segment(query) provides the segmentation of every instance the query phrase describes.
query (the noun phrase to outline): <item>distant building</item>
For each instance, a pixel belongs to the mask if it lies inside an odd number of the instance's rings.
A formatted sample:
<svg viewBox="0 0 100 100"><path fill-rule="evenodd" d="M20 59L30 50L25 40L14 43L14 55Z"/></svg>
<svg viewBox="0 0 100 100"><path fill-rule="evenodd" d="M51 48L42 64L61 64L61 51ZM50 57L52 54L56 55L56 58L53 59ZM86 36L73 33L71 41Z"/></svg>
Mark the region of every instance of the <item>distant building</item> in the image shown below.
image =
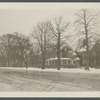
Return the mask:
<svg viewBox="0 0 100 100"><path fill-rule="evenodd" d="M100 68L100 39L99 42L98 40L92 48L91 47L90 54L90 65L91 67Z"/></svg>
<svg viewBox="0 0 100 100"><path fill-rule="evenodd" d="M61 50L60 55L61 61L61 65L66 64L64 63L69 64L76 66L76 67L79 66L79 60L80 60L77 56L76 58L76 54L72 49L72 48L67 45L66 45L62 47ZM54 62L57 66L57 49L53 46L49 48L47 48L46 53L46 61L48 61L48 64L54 65ZM39 58L37 62L38 62L37 65L38 66L39 64L39 67L42 63L42 57L41 53L37 54L39 55L38 59Z"/></svg>
<svg viewBox="0 0 100 100"><path fill-rule="evenodd" d="M100 68L100 41L97 41L94 45L93 44L89 50L89 66L92 67L96 68ZM78 51L76 51L77 57L81 58L80 59L80 64L81 66L85 66L87 62L87 56L86 49L83 48Z"/></svg>
<svg viewBox="0 0 100 100"><path fill-rule="evenodd" d="M72 49L68 46L65 46L61 48L61 52L60 57L65 58L69 58L73 57L73 53ZM46 59L55 58L57 57L57 50L54 48L50 48L52 49L48 49L46 52Z"/></svg>
<svg viewBox="0 0 100 100"><path fill-rule="evenodd" d="M81 50L76 51L76 58L77 56L80 60L80 64L81 66L85 66L87 62L86 56L87 58L86 49L84 48L79 49Z"/></svg>
<svg viewBox="0 0 100 100"><path fill-rule="evenodd" d="M72 65L70 66L78 67L79 65L79 60L80 60L77 56L76 58L76 53L72 50L73 49L66 45L62 47L61 50L60 54L61 60L61 66L63 66L68 67L70 63ZM48 64L46 65L50 65L49 64L54 66L55 64L57 67L57 50L55 49L51 49L53 50L49 50L47 51L47 55L46 59L47 57L47 62Z"/></svg>

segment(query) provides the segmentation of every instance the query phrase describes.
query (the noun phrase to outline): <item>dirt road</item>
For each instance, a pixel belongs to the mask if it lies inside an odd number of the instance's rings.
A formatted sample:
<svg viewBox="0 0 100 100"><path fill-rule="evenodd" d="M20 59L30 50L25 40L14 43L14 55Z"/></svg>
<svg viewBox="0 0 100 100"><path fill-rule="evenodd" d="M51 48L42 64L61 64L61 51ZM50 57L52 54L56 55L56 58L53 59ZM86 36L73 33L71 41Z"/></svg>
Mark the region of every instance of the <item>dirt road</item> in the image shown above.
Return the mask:
<svg viewBox="0 0 100 100"><path fill-rule="evenodd" d="M38 71L22 70L10 69L6 69L0 68L0 92L6 91L5 92L11 91L18 92L44 92L61 92L70 91L74 92L83 91L81 92L88 91L100 91L100 74L94 74L74 73L58 72L44 72Z"/></svg>

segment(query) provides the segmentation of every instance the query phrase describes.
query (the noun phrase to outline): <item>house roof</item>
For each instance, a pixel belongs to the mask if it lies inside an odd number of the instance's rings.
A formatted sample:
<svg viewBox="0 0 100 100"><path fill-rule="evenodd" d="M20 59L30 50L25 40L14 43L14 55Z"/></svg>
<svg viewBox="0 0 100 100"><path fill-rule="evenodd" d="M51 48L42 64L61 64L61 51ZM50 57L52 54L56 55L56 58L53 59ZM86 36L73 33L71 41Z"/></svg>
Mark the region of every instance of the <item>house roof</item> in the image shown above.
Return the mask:
<svg viewBox="0 0 100 100"><path fill-rule="evenodd" d="M100 40L98 40L92 47L90 51L94 50L95 49L97 48L95 47L100 48Z"/></svg>
<svg viewBox="0 0 100 100"><path fill-rule="evenodd" d="M73 51L71 47L69 45L65 45L61 47L61 51L62 50L65 48L69 51Z"/></svg>
<svg viewBox="0 0 100 100"><path fill-rule="evenodd" d="M86 51L86 48L82 48L76 51L80 52Z"/></svg>

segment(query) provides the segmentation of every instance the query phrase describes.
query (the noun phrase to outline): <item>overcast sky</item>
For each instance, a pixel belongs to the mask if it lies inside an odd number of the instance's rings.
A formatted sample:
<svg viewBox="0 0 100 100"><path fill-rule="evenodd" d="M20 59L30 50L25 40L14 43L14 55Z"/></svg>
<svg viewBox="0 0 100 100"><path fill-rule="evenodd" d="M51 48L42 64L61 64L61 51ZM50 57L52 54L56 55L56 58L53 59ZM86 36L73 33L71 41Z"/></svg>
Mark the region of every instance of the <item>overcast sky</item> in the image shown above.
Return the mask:
<svg viewBox="0 0 100 100"><path fill-rule="evenodd" d="M57 10L56 8L56 10L52 10L46 9L47 10L43 9L34 9L30 10L32 9L28 10L30 9L26 10L21 10L23 9L19 10L20 9L16 10L11 10L13 9L9 10L0 10L0 33L8 33L17 32L15 31L20 32L24 34L30 34L31 31L33 26L34 26L39 22L43 21L43 20L57 16L62 16L66 17L66 20L68 16L69 18L70 19L72 15L72 11L70 12L66 10L66 11L61 10Z"/></svg>
<svg viewBox="0 0 100 100"><path fill-rule="evenodd" d="M73 10L63 9L2 9L4 10L0 10L0 33L4 34L5 33L19 32L27 35L31 33L32 29L37 23L45 20L46 19L50 19L57 16L62 16L66 19L64 20L73 20L73 17L72 19L74 11Z"/></svg>
<svg viewBox="0 0 100 100"><path fill-rule="evenodd" d="M98 4L81 4L81 3L79 4L75 3L77 4L59 3L0 3L0 34L10 33L17 32L18 32L28 35L32 32L32 29L38 22L43 21L46 19L51 18L58 16L62 16L66 19L65 20L69 19L67 20L73 21L74 19L74 18L73 14L78 10L85 7L89 8L98 7L96 6L100 7L100 5Z"/></svg>

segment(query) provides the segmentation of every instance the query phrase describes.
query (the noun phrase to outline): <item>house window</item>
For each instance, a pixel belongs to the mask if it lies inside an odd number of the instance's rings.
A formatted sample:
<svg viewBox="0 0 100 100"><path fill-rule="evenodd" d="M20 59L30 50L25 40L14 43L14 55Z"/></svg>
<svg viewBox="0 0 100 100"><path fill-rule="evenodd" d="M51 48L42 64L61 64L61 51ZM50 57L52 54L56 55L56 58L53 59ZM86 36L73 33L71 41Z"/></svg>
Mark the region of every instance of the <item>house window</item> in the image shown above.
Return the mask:
<svg viewBox="0 0 100 100"><path fill-rule="evenodd" d="M57 60L55 60L55 65L57 65Z"/></svg>
<svg viewBox="0 0 100 100"><path fill-rule="evenodd" d="M52 60L52 65L54 65L54 60Z"/></svg>
<svg viewBox="0 0 100 100"><path fill-rule="evenodd" d="M66 65L66 60L63 60L63 65Z"/></svg>
<svg viewBox="0 0 100 100"><path fill-rule="evenodd" d="M49 61L50 63L51 66L51 62L52 62L51 60Z"/></svg>
<svg viewBox="0 0 100 100"><path fill-rule="evenodd" d="M69 61L68 59L68 65L72 64L71 63L70 59Z"/></svg>

